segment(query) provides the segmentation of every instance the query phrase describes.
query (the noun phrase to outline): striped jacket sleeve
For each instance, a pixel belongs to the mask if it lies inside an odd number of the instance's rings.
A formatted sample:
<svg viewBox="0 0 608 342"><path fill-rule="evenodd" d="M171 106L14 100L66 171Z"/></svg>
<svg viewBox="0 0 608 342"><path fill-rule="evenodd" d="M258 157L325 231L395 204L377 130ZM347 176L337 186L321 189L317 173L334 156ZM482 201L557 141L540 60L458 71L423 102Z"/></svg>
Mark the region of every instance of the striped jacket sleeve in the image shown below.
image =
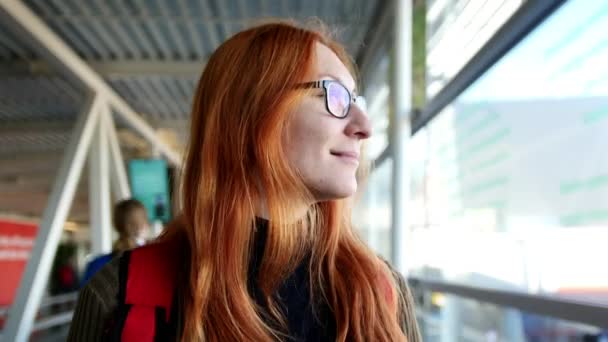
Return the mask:
<svg viewBox="0 0 608 342"><path fill-rule="evenodd" d="M81 290L70 328L68 339L69 342L91 341L95 342L104 340L104 332L107 326L108 321L111 317L117 305L119 257L112 260L94 275L87 284Z"/></svg>
<svg viewBox="0 0 608 342"><path fill-rule="evenodd" d="M400 273L400 272L393 268L389 262L382 258L381 258L387 265L391 271L396 284L398 288L399 304L399 319L402 330L404 332L408 342L422 342L422 339L416 316L414 299L405 279Z"/></svg>
<svg viewBox="0 0 608 342"><path fill-rule="evenodd" d="M393 271L400 293L400 320L401 326L407 338L407 342L421 342L422 340L418 324L416 317L414 299L407 283L401 274L394 270Z"/></svg>

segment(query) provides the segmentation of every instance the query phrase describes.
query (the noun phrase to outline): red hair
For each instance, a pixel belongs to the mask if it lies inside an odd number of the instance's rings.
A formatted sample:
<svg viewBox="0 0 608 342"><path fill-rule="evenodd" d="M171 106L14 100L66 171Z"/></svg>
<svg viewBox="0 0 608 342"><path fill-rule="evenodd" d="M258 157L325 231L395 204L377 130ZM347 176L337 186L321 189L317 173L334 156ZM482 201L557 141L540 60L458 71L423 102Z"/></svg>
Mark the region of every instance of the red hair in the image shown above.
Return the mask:
<svg viewBox="0 0 608 342"><path fill-rule="evenodd" d="M274 330L262 318L255 303L247 292L247 273L255 226L256 205L266 203L270 217L267 240L258 283L267 300L274 323L285 328L285 322L271 295L303 259L304 254L311 251L310 270L311 291L314 296L323 296L332 309L337 325L337 341L392 341L405 340L397 319L396 287L389 268L353 234L351 229L350 212L345 199L317 203L311 206L305 218L293 220L293 211L302 203L313 203L311 195L285 157L282 141L290 112L306 92L294 91L294 85L306 79L315 64L315 44L319 42L331 48L347 67L354 69L344 48L321 32L304 29L288 23L270 23L242 31L226 41L212 54L199 81L193 105L190 140L183 177L182 192L183 212L180 223L174 225L161 239L184 239L187 243L187 291L183 294L185 305L183 340L226 341L273 341L284 338L286 332Z"/></svg>

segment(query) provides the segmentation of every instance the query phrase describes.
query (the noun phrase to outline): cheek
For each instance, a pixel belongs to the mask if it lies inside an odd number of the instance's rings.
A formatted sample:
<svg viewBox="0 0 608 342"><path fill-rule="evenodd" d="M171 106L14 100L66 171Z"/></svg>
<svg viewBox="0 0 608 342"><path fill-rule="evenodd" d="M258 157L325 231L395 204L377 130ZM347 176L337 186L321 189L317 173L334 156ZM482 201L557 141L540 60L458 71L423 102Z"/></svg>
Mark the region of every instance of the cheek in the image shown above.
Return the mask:
<svg viewBox="0 0 608 342"><path fill-rule="evenodd" d="M286 152L291 163L298 168L301 173L307 170L311 171L318 167L320 162L327 158L329 154L331 139L331 126L322 120L299 119L301 120L294 120L293 124L287 132L285 143ZM308 116L320 116L315 112Z"/></svg>

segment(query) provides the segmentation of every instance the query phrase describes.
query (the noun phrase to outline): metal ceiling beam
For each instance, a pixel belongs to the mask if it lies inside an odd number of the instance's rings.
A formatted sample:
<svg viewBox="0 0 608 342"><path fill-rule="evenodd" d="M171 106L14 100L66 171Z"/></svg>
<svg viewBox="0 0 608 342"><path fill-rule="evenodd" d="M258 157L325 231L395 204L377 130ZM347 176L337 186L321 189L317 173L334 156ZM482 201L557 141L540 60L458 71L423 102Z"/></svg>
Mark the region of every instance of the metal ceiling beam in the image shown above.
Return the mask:
<svg viewBox="0 0 608 342"><path fill-rule="evenodd" d="M140 24L150 22L154 24L163 23L167 23L167 21L182 22L189 22L205 24L214 24L249 25L258 18L251 17L241 18L234 16L227 12L218 16L205 16L179 15L169 14L165 15L151 14L142 10L142 13L136 14L127 13L125 14L108 16L96 14L87 15L81 14L44 14L41 18L47 21L57 23L78 23L93 20L112 21L116 20L129 21ZM323 16L323 21L341 26L347 26L361 24L360 19L350 18L346 18L340 15ZM289 7L288 2L281 6L280 10L290 14L289 17L299 19L303 19ZM264 13L268 16L277 16L276 13ZM200 6L209 6L201 3ZM272 1L266 0L268 2L272 3Z"/></svg>
<svg viewBox="0 0 608 342"><path fill-rule="evenodd" d="M93 31L89 24L90 20L81 20L73 22L55 22L55 26L59 27L63 26L66 31L77 31L80 36L87 42L91 49L99 58L106 59L109 57L109 52L103 41L97 39L97 35ZM51 2L59 11L59 13L72 13L73 11L64 0L51 0ZM55 10L51 9L49 11L54 17L58 14ZM78 27L78 30L73 30L73 27Z"/></svg>
<svg viewBox="0 0 608 342"><path fill-rule="evenodd" d="M123 25L120 25L118 21L114 20L106 24L107 28L110 32L110 35L120 43L122 49L126 49L129 53L131 58L138 60L142 59L142 55L140 50L137 46L137 43L131 39L131 35L125 30ZM107 1L99 1L97 3L102 13L104 13L104 16L111 17L113 16L113 14L109 7L110 6Z"/></svg>
<svg viewBox="0 0 608 342"><path fill-rule="evenodd" d="M147 76L152 75L171 76L198 77L202 72L207 60L187 61L164 61L160 60L154 61L134 61L106 62L93 62L87 63L92 70L103 77L107 78L125 76ZM43 60L37 60L27 61L19 60L11 62L5 62L0 65L0 76L18 76L26 74L31 74L54 75L56 70L47 62Z"/></svg>
<svg viewBox="0 0 608 342"><path fill-rule="evenodd" d="M94 41L97 45L102 43L107 47L106 51L108 55L118 59L119 60L124 60L125 56L122 47L119 47L117 43L118 37L111 36L108 29L103 26L104 22L101 22L97 16L93 17L92 14L91 6L80 0L72 1L76 8L86 15L91 16L88 20L79 22L78 28L89 27L94 37L98 38ZM69 2L66 0L62 0L67 7Z"/></svg>
<svg viewBox="0 0 608 342"><path fill-rule="evenodd" d="M191 39L192 45L195 51L198 56L202 56L205 54L204 49L202 43L203 41L200 35L197 27L197 23L190 20L185 22L187 34ZM186 16L188 15L189 10L185 1L186 0L179 0L177 4L180 14Z"/></svg>
<svg viewBox="0 0 608 342"><path fill-rule="evenodd" d="M159 24L166 24L166 19L161 23L157 23L150 20L142 20L141 23L151 34L153 40L159 48L161 53L161 58L169 59L171 52L167 44L165 37L159 28ZM144 17L149 17L149 12L148 5L142 0L136 0L135 4L140 10ZM131 17L129 20L133 20Z"/></svg>
<svg viewBox="0 0 608 342"><path fill-rule="evenodd" d="M54 23L54 27L74 46L75 46L78 51L88 59L93 58L94 54L90 46L92 43L85 41L83 37L78 33L68 27L72 23L61 22L63 23ZM51 17L55 12L53 6L50 1L46 0L34 0L33 4L38 10L38 11L43 13L43 15Z"/></svg>
<svg viewBox="0 0 608 342"><path fill-rule="evenodd" d="M220 44L221 40L220 34L218 29L216 23L210 22L212 21L202 19L201 22L204 23L206 29L206 33L209 39L209 46L213 51ZM199 6L203 16L211 15L212 14L209 6L208 1L201 1L197 3Z"/></svg>
<svg viewBox="0 0 608 342"><path fill-rule="evenodd" d="M179 54L179 59L184 59L188 58L189 52L187 47L185 43L182 38L182 35L179 31L178 26L174 20L167 20L166 23L168 29L168 33L169 37L174 44ZM166 5L165 0L156 1L157 6L163 16L169 16L169 11ZM180 23L184 23L180 21Z"/></svg>
<svg viewBox="0 0 608 342"><path fill-rule="evenodd" d="M47 57L57 67L75 80L83 83L98 95L102 96L130 126L141 135L166 157L168 161L176 166L181 167L182 159L180 155L158 139L153 128L147 123L104 81L102 77L89 66L56 34L21 1L13 0L0 0L0 17L2 21L19 33L21 37L29 39L33 41L32 47L43 56Z"/></svg>
<svg viewBox="0 0 608 342"><path fill-rule="evenodd" d="M131 20L126 20L125 22L127 26L129 26L135 35L137 40L141 45L144 51L150 59L158 59L158 52L152 45L151 41L145 33L143 27L140 23L135 22ZM130 13L123 1L116 1L114 3L119 12L126 13ZM133 50L138 50L137 48Z"/></svg>
<svg viewBox="0 0 608 342"><path fill-rule="evenodd" d="M229 16L228 14L228 10L226 7L226 1L215 1L217 10L219 15L219 17L225 18ZM223 30L225 32L223 32L225 36L231 36L231 30L228 28L232 26L231 25L225 21L221 21L217 23L222 29L220 32Z"/></svg>

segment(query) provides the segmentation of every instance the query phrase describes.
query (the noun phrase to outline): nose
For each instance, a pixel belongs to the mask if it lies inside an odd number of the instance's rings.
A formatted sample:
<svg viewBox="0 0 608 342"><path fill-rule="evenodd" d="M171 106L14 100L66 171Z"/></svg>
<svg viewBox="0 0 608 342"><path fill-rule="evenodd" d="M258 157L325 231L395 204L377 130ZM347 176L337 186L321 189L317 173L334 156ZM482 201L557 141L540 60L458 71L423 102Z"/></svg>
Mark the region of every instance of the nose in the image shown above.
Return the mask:
<svg viewBox="0 0 608 342"><path fill-rule="evenodd" d="M348 123L345 128L345 134L350 137L353 137L359 140L366 139L370 137L372 133L372 129L371 124L366 112L358 106L356 104L352 104L350 107L348 116L347 117Z"/></svg>

